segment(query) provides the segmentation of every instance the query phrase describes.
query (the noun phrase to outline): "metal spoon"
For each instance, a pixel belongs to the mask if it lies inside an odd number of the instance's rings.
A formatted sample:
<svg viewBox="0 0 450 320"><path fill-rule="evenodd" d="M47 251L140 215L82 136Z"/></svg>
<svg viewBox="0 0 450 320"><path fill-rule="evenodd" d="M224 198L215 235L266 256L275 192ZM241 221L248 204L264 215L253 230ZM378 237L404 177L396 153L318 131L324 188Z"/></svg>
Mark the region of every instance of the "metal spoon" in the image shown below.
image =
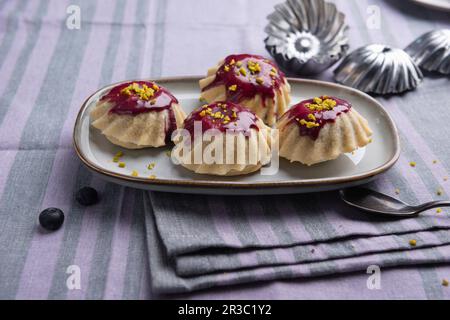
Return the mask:
<svg viewBox="0 0 450 320"><path fill-rule="evenodd" d="M341 199L349 205L364 211L381 215L395 217L408 217L415 216L426 210L438 207L450 206L450 201L434 201L415 206L413 206L399 200L373 190L357 187L359 188L353 188L340 190Z"/></svg>

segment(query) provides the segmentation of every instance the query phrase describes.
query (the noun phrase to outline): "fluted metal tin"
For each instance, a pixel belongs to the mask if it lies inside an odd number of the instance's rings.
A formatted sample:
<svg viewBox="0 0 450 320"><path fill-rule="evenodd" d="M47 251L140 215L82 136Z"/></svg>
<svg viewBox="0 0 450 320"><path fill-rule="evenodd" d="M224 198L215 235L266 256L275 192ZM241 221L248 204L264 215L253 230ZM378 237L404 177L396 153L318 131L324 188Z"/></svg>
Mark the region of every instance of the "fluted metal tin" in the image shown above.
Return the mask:
<svg viewBox="0 0 450 320"><path fill-rule="evenodd" d="M268 36L265 40L266 48L285 72L291 75L308 75L317 74L330 67L345 55L348 48L348 40L346 33L348 28L345 22L345 15L337 10L336 6L323 0L287 0L286 2L275 6L275 11L267 17L269 22L265 29Z"/></svg>
<svg viewBox="0 0 450 320"><path fill-rule="evenodd" d="M408 54L404 50L378 44L373 44L357 49L344 58L344 59L334 72L336 81L341 83L358 89L365 92L380 94L390 94L399 93L416 88L423 78L423 75L419 68Z"/></svg>
<svg viewBox="0 0 450 320"><path fill-rule="evenodd" d="M442 29L440 30L435 30L424 34L409 45L405 50L421 68L428 71L437 72L447 75L450 75L450 29Z"/></svg>

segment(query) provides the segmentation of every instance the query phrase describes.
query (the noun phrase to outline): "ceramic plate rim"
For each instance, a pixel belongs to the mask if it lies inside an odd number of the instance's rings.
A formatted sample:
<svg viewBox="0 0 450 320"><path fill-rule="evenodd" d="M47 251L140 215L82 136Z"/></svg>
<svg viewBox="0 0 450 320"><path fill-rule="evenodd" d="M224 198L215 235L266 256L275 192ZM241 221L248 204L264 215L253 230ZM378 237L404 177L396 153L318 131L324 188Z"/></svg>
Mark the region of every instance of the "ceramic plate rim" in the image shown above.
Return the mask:
<svg viewBox="0 0 450 320"><path fill-rule="evenodd" d="M431 2L428 0L412 0L415 4L429 8L436 10L450 12L450 4L446 6L441 5L439 2L437 3L433 1Z"/></svg>
<svg viewBox="0 0 450 320"><path fill-rule="evenodd" d="M74 125L73 136L73 144L77 155L80 159L87 167L95 172L108 177L123 180L132 183L136 183L143 184L147 186L155 185L187 187L196 187L227 188L238 189L261 188L302 187L321 187L333 184L349 183L367 179L383 173L392 167L398 161L400 154L400 140L397 128L392 118L380 103L372 97L358 90L342 85L324 81L307 79L287 78L289 82L301 84L305 83L337 88L347 91L369 100L377 106L384 115L391 130L394 134L394 144L395 152L392 158L382 165L371 170L360 174L333 178L325 178L282 181L252 182L216 181L204 180L188 180L162 179L156 178L151 180L143 177L134 177L108 170L97 165L89 160L80 147L77 134L80 130L81 120L88 106L91 99L99 92L115 85L130 81L148 80L150 79L139 79L125 80L104 86L93 93L85 99L79 111ZM160 83L191 81L197 81L203 78L202 76L184 76L182 77L167 77L149 80Z"/></svg>

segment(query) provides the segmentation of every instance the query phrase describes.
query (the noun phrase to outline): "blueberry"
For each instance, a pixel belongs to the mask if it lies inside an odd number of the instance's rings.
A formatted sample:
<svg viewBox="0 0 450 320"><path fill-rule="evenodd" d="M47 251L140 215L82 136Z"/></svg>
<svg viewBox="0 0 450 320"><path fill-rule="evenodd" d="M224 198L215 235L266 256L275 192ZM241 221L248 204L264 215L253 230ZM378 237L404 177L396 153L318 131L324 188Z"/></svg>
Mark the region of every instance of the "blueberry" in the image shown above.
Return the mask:
<svg viewBox="0 0 450 320"><path fill-rule="evenodd" d="M58 230L62 225L64 221L64 215L63 211L57 208L47 208L40 213L39 218L39 222L42 227L47 230L52 230L50 231Z"/></svg>
<svg viewBox="0 0 450 320"><path fill-rule="evenodd" d="M84 187L80 189L79 189L76 195L76 199L79 204L86 206L92 205L98 202L98 195L97 191L93 188L89 187Z"/></svg>

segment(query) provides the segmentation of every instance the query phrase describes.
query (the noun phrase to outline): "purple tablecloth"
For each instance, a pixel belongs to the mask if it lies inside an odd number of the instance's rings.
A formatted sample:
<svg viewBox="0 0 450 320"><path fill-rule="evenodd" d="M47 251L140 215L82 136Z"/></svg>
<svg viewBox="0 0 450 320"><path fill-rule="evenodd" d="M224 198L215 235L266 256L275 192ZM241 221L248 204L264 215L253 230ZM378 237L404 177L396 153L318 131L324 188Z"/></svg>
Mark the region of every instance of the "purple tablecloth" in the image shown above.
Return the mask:
<svg viewBox="0 0 450 320"><path fill-rule="evenodd" d="M145 232L143 192L107 183L92 175L79 162L72 148L72 130L75 117L83 100L100 86L120 80L133 78L201 74L225 55L239 51L267 55L263 45L265 18L277 1L236 0L232 1L191 0L187 1L92 1L0 0L0 298L56 298L79 299L106 298L154 298L150 276ZM448 176L450 160L448 120L449 79L431 76L427 78L419 89L405 95L380 100L394 117L401 132L403 151L401 159L383 183L391 187L387 192L400 187L402 198L413 202L437 198L436 189L442 188L441 200L450 194L450 184L443 178ZM185 298L379 298L450 298L450 289L441 285L442 278L450 278L450 266L438 265L382 269L381 290L368 290L366 283L368 276L365 271L343 275L226 287L187 294ZM425 31L450 26L448 14L428 10L405 1L335 0L346 14L350 29L351 47L377 42L403 47ZM52 233L44 233L36 226L38 212L49 206L62 208L67 216L62 230ZM104 195L100 204L87 208L79 206L73 199L74 192L83 185L92 185ZM72 4L79 5L82 19L80 30L66 27L67 7ZM79 267L81 289L69 290L66 281ZM370 21L380 9L380 28L372 29ZM448 211L443 211L436 219L448 219ZM408 166L409 161L418 162L415 171ZM330 70L319 78L331 80Z"/></svg>

